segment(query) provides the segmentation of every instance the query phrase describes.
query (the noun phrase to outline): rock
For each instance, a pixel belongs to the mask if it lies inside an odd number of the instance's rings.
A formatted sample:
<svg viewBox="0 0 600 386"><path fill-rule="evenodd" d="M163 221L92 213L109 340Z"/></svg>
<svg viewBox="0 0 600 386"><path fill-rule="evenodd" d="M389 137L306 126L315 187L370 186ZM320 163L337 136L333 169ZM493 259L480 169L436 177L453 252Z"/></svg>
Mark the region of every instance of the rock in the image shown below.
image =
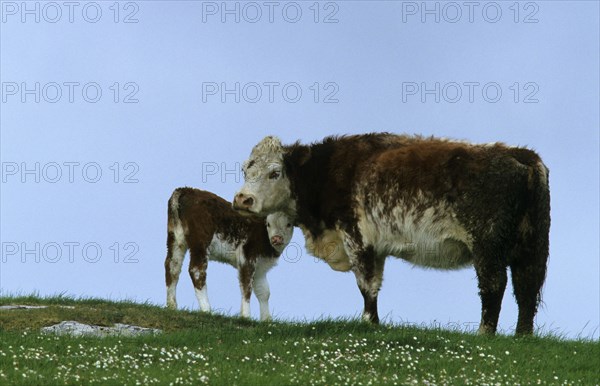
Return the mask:
<svg viewBox="0 0 600 386"><path fill-rule="evenodd" d="M23 309L41 309L48 308L48 306L40 306L20 305L3 305L5 306L0 306L0 310L4 310ZM59 305L56 307L73 309L76 307L72 306L67 306Z"/></svg>
<svg viewBox="0 0 600 386"><path fill-rule="evenodd" d="M3 305L5 306L0 306L0 310L4 310L21 309L36 309L47 308L47 306L38 306L20 305Z"/></svg>
<svg viewBox="0 0 600 386"><path fill-rule="evenodd" d="M63 321L55 325L41 328L41 333L51 333L59 335L86 336L104 337L109 336L124 336L124 337L163 333L160 329L148 328L118 323L111 327L84 324L76 321Z"/></svg>

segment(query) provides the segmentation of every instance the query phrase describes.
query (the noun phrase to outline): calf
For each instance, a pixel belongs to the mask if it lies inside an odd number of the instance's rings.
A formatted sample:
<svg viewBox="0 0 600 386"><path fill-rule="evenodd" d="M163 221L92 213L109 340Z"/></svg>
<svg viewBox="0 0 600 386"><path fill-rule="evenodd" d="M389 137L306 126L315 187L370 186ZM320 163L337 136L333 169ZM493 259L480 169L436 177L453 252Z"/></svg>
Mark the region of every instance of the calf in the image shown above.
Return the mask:
<svg viewBox="0 0 600 386"><path fill-rule="evenodd" d="M332 137L310 145L294 144L284 147L276 137L267 137L257 144L243 167L246 182L234 199L234 206L239 210L263 215L277 211L284 211L291 215L304 234L308 251L328 262L334 270L354 271L364 302L363 318L378 323L377 297L381 286L385 260L388 255L399 257L415 265L441 269L456 269L473 264L477 275L482 306L480 333L495 333L503 295L507 282L507 266L511 269L514 292L519 310L516 334L531 334L545 276L549 245L550 205L548 170L536 153L528 149L497 144L479 145L439 139L376 133L363 135Z"/></svg>
<svg viewBox="0 0 600 386"><path fill-rule="evenodd" d="M260 305L260 320L270 320L268 301L270 294L266 274L277 262L280 255L291 239L293 231L292 223L284 213L273 213L264 218L244 216L235 211L229 202L212 193L196 189L184 187L175 190L168 201L168 221L167 254L165 266L167 293L167 307L177 309L176 296L176 288L186 251L190 249L190 260L189 271L201 311L209 312L210 308L207 294L206 275L208 260L218 261L229 264L237 268L242 297L241 313L242 317L250 317L250 297L253 288Z"/></svg>

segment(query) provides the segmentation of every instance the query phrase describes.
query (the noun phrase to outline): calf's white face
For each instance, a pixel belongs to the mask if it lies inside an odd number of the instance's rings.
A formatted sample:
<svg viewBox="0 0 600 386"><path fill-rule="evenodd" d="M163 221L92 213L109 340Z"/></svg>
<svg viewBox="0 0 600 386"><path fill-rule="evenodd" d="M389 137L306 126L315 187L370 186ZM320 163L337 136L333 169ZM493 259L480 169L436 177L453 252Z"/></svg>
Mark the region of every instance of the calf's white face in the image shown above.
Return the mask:
<svg viewBox="0 0 600 386"><path fill-rule="evenodd" d="M265 138L254 147L248 160L244 162L243 169L245 180L243 187L235 196L233 205L235 209L254 213L260 215L267 215L276 211L282 211L293 212L290 183L289 179L286 177L283 162L283 148L278 138L269 136Z"/></svg>
<svg viewBox="0 0 600 386"><path fill-rule="evenodd" d="M280 253L282 252L289 243L293 234L293 226L289 217L285 214L281 212L276 212L267 216L266 221L267 231L271 245Z"/></svg>

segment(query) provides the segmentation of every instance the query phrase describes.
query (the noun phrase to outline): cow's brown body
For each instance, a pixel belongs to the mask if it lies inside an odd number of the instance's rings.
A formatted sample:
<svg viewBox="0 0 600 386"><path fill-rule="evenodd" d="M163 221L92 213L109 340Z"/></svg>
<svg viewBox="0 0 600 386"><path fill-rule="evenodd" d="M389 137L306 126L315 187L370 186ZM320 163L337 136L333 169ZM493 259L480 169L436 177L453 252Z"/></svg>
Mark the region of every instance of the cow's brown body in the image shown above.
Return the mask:
<svg viewBox="0 0 600 386"><path fill-rule="evenodd" d="M381 283L385 258L389 255L400 257L417 265L443 269L453 269L473 264L477 274L482 305L481 333L493 333L496 329L501 303L507 280L507 266L511 269L514 290L519 309L517 333L531 333L542 286L545 280L550 220L550 202L548 182L548 171L537 154L531 150L506 146L502 144L479 145L435 139L384 134L368 134L352 136L326 138L323 142L307 145L281 146L278 154L277 140L268 137L255 147L244 171L254 179L245 185L235 200L236 207L265 214L275 210L286 210L295 216L297 225L303 230L309 251L327 261L334 269L354 271L365 303L364 317L374 322L378 321L377 296ZM289 200L268 198L256 171L264 161L281 163L282 180L286 180ZM283 195L272 187L275 195Z"/></svg>

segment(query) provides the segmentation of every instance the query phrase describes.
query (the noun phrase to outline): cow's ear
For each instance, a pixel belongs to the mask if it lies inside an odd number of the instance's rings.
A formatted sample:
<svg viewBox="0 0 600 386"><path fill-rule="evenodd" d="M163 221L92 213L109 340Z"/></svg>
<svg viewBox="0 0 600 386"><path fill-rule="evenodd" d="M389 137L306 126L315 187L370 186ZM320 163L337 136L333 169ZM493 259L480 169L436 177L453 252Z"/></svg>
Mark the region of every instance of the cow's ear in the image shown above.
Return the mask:
<svg viewBox="0 0 600 386"><path fill-rule="evenodd" d="M289 153L289 158L292 163L297 166L301 166L305 164L309 160L311 156L311 151L310 147L296 144L290 148Z"/></svg>

